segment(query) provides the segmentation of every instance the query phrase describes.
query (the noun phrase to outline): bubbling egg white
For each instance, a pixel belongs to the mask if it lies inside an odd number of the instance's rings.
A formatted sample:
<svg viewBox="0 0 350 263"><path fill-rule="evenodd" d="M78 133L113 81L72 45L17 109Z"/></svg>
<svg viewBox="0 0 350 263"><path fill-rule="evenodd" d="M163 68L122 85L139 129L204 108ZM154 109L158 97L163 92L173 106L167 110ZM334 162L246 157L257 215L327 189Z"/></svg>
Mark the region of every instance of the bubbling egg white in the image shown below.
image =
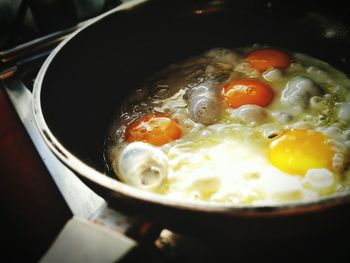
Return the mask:
<svg viewBox="0 0 350 263"><path fill-rule="evenodd" d="M285 53L271 68L259 62L259 47L249 47L235 50L218 48L171 66L156 74L148 84L136 90L137 94L131 94L118 113L109 133L106 152L108 162L120 180L140 189L154 192L176 199L201 201L238 206L260 206L284 204L290 202L307 202L343 191L350 191L350 170L348 165L350 153L350 81L347 76L326 63L303 54L290 53L291 61ZM232 107L225 102L224 93L247 91L254 95L258 90L250 89L251 80L260 82L273 91L273 98L260 104L261 99L242 99L258 103ZM163 123L170 123L181 128L181 133L166 134L166 130L172 130ZM167 142L160 145L152 145L145 139L148 132L158 141ZM144 156L153 161L142 160L133 165L132 150L138 153L135 160ZM133 136L130 126L134 129L140 141L127 140ZM157 116L159 115L170 120L157 125ZM244 87L239 89L231 83L249 83ZM247 59L252 53L257 60L252 64ZM148 116L153 116L150 121L138 122ZM152 181L152 186L142 184ZM268 49L268 53L277 53ZM144 176L152 176L150 180ZM259 65L255 69L252 65Z"/></svg>
<svg viewBox="0 0 350 263"><path fill-rule="evenodd" d="M338 177L328 169L310 169L305 176L287 173L282 171L272 164L268 157L265 145L269 142L261 136L252 134L245 126L237 127L235 132L222 130L214 125L212 129L215 135L204 136L200 133L191 135L190 143L185 139L170 148L167 152L169 162L168 187L166 194L174 198L201 200L237 205L267 205L279 203L316 200L320 196L331 193L336 191Z"/></svg>
<svg viewBox="0 0 350 263"><path fill-rule="evenodd" d="M268 161L263 151L255 145L247 140L243 141L239 137L235 138L231 137L226 137L215 140L198 149L193 148L189 146L185 147L179 147L175 146L171 148L168 154L170 167L168 196L189 198L236 204L248 204L271 203L275 201L292 200L302 200L305 195L310 195L309 191L302 188L302 178L289 175L280 171Z"/></svg>

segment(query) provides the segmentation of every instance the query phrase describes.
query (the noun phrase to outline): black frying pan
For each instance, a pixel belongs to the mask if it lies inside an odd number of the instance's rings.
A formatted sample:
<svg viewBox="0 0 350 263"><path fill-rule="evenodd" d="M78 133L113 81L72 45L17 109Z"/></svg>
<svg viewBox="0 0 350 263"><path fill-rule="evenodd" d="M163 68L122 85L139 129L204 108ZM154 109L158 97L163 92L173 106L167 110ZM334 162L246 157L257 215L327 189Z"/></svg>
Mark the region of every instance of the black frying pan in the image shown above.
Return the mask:
<svg viewBox="0 0 350 263"><path fill-rule="evenodd" d="M34 87L34 107L37 123L48 145L61 161L78 174L91 186L119 210L139 213L169 228L200 235L205 231L206 236L218 236L238 240L283 239L328 233L346 224L349 219L350 210L348 204L350 193L345 193L309 204L294 204L276 207L253 207L239 208L196 204L188 202L170 200L163 196L144 192L120 183L116 179L104 175L103 147L106 134L113 114L125 96L148 76L171 63L176 62L214 47L237 47L248 46L256 43L274 46L308 54L328 62L339 69L349 73L350 50L350 22L345 6L330 0L325 6L317 1L217 1L163 1L141 3L131 8L109 14L77 33L62 45L59 46L46 62L39 74Z"/></svg>

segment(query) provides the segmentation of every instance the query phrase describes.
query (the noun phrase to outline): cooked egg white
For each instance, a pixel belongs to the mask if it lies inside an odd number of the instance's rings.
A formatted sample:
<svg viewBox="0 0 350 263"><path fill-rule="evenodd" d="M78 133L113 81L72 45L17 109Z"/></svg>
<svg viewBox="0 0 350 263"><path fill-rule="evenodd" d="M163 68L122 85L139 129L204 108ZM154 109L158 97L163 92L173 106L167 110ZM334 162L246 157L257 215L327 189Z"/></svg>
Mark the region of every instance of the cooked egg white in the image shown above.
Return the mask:
<svg viewBox="0 0 350 263"><path fill-rule="evenodd" d="M168 155L170 167L169 180L169 187L167 192L168 196L208 200L227 203L240 204L249 204L270 203L277 201L301 200L313 195L302 187L303 178L289 175L280 171L269 162L264 152L251 142L237 138L228 137L212 139L212 143L207 142L207 145L200 147L194 147L198 141L193 140L192 144L182 146L181 144L173 147L169 150ZM196 140L203 140L201 137Z"/></svg>
<svg viewBox="0 0 350 263"><path fill-rule="evenodd" d="M191 140L184 139L166 150L169 162L168 187L165 194L175 198L202 200L238 205L265 205L289 202L314 200L323 195L332 193L336 191L338 178L333 172L325 168L309 169L305 176L283 172L275 166L271 164L264 146L267 142L262 136L251 134L244 126L235 128L242 133L221 130L218 125L211 127L214 132L206 137L201 133L191 135Z"/></svg>
<svg viewBox="0 0 350 263"><path fill-rule="evenodd" d="M303 54L296 53L292 54L293 61L287 69L271 68L262 72L251 67L243 57L252 47L237 50L221 49L213 49L201 55L173 65L168 69L156 74L151 85L137 89L139 94L143 94L134 102L135 94L130 97L119 113L120 118L112 125L107 152L107 157L117 175L124 161L123 152L125 146L134 144L125 142L125 130L136 119L151 112L168 114L179 123L183 132L182 137L149 151L153 153L162 152L162 162L158 162L154 167L143 168L138 172L143 176L151 171L154 178L162 178L162 186L152 187L144 186L138 188L155 191L171 198L196 200L240 206L255 205L276 205L292 202L307 202L342 191L348 191L350 183L349 157L350 152L350 80L345 74L335 69L326 63ZM217 87L221 88L231 81L238 79L255 79L268 84L275 95L270 105L264 106L246 104L237 108L224 107L216 112L215 123L202 123L190 117L188 93L209 78L217 80ZM129 150L127 170L132 164ZM119 174L120 179L127 183L131 181ZM160 160L157 156L147 155L153 160ZM149 147L139 144L143 151ZM201 114L207 110L204 103ZM139 182L131 185L138 186L143 179ZM211 90L209 94L217 94Z"/></svg>

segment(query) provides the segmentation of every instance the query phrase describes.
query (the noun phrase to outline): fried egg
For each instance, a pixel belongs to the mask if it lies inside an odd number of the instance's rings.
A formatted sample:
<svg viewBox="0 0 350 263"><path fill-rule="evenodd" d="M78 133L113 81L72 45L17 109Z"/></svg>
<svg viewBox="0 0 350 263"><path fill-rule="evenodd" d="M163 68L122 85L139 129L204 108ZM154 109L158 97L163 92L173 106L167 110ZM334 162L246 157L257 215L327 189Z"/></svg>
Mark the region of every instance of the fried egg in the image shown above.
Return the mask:
<svg viewBox="0 0 350 263"><path fill-rule="evenodd" d="M307 202L350 189L350 170L348 165L350 153L350 81L346 75L324 62L304 54L290 52L275 48L255 46L237 49L216 48L168 67L151 77L131 94L118 111L109 131L106 146L106 160L113 173L123 182L145 191L150 191L176 199L201 201L236 206L255 206L278 205L290 202Z"/></svg>

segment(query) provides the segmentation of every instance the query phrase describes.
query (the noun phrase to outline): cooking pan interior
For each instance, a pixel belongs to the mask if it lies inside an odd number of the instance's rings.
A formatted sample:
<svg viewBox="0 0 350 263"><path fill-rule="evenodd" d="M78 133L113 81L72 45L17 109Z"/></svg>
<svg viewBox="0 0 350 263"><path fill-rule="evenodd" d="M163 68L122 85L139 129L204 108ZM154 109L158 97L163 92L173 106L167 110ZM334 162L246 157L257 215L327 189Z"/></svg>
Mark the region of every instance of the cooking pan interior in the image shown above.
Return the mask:
<svg viewBox="0 0 350 263"><path fill-rule="evenodd" d="M83 161L100 171L104 172L103 147L106 133L113 114L125 96L148 76L167 65L215 47L239 47L251 45L255 43L265 44L308 54L326 61L342 70L349 70L350 53L349 20L345 13L347 9L332 1L324 5L314 1L297 2L293 1L246 1L153 1L108 16L79 33L62 48L55 57L48 68L43 81L41 95L42 111L46 122L53 135L57 137L61 144Z"/></svg>

